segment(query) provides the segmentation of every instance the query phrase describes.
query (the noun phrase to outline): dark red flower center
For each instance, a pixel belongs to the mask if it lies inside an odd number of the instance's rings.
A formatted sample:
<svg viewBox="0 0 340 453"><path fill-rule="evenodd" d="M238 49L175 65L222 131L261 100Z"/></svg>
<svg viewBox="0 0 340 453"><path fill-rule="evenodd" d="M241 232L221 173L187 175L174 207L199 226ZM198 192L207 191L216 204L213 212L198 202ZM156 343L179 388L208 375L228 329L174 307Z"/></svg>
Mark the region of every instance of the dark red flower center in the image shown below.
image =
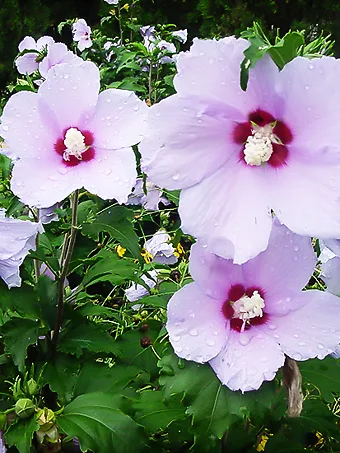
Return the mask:
<svg viewBox="0 0 340 453"><path fill-rule="evenodd" d="M289 158L289 150L287 145L291 143L293 139L293 135L290 129L285 122L275 117L266 111L258 109L248 115L248 121L236 124L233 131L233 140L235 144L245 145L250 137L252 137L254 133L254 127L259 128L263 128L268 125L272 125L272 133L275 139L271 144L273 149L270 157L267 163L272 167L277 168L286 165ZM240 156L240 160L245 161L244 147L241 149Z"/></svg>
<svg viewBox="0 0 340 453"><path fill-rule="evenodd" d="M249 312L249 314L245 314L242 310L244 309L244 302L250 301L255 295L255 298L259 296L264 301L264 292L261 288L253 286L245 288L243 284L235 284L229 289L228 296L222 307L222 312L225 318L230 321L230 327L234 330L240 332L244 330L248 330L253 326L264 324L268 321L268 314L263 310L259 310L262 315L255 316Z"/></svg>
<svg viewBox="0 0 340 453"><path fill-rule="evenodd" d="M93 134L87 130L81 130L77 128L70 127L64 130L61 137L57 139L56 143L54 145L54 149L56 153L62 157L63 163L67 166L76 166L83 162L87 162L91 160L95 157L95 149L92 147L94 140ZM76 152L71 148L67 148L67 133L71 130L77 131L79 136L82 136L83 140L83 150L80 152Z"/></svg>

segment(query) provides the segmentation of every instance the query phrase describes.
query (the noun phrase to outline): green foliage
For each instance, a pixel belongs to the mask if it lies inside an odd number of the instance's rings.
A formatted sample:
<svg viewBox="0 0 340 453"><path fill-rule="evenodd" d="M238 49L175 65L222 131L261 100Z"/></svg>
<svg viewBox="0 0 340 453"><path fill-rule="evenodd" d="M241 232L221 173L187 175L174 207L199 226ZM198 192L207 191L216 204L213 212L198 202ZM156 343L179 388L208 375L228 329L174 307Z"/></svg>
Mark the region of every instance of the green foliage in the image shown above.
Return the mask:
<svg viewBox="0 0 340 453"><path fill-rule="evenodd" d="M70 436L77 436L79 440L82 451L91 450L96 452L109 453L129 453L132 451L142 451L143 441L144 441L140 427L128 416L121 412L120 407L122 403L122 397L118 395L96 392L98 393L89 393L79 396L66 406L62 414L57 419L58 424L64 432Z"/></svg>

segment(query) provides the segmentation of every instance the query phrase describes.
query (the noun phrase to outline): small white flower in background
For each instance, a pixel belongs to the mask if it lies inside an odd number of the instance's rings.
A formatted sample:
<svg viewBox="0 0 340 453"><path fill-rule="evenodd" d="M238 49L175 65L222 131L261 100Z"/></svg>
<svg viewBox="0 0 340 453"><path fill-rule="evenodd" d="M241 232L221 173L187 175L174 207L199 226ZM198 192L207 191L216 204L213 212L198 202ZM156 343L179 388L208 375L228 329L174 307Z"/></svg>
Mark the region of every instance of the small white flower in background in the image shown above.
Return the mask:
<svg viewBox="0 0 340 453"><path fill-rule="evenodd" d="M72 28L73 36L73 40L78 42L78 48L81 52L82 51L92 46L92 41L90 37L91 33L91 28L89 27L84 19L80 19L75 23L73 24Z"/></svg>
<svg viewBox="0 0 340 453"><path fill-rule="evenodd" d="M126 298L131 302L135 302L141 298L150 294L150 291L141 284L132 283L130 287L127 289L125 291ZM148 272L148 275L142 275L141 279L145 282L147 286L151 289L155 287L157 283L158 270L155 269ZM131 307L136 310L140 309L140 304L135 305Z"/></svg>
<svg viewBox="0 0 340 453"><path fill-rule="evenodd" d="M147 210L159 210L159 204L161 201L164 205L168 205L170 202L162 195L162 191L156 186L147 178L145 183L146 193L144 191L144 185L143 178L137 178L133 191L128 198L127 205L142 205Z"/></svg>
<svg viewBox="0 0 340 453"><path fill-rule="evenodd" d="M0 276L9 287L19 287L21 284L21 279L19 273L19 268L30 250L36 250L36 243L35 241L37 234L43 232L43 228L40 223L36 223L26 220L25 221L6 217L4 210L0 210Z"/></svg>
<svg viewBox="0 0 340 453"><path fill-rule="evenodd" d="M107 52L106 59L109 63L111 61L113 54L114 56L114 52L113 50L109 51L114 47L118 47L122 45L121 41L119 38L115 38L115 41L107 41L103 46L104 50Z"/></svg>
<svg viewBox="0 0 340 453"><path fill-rule="evenodd" d="M168 233L167 234L164 230L160 230L154 234L152 238L145 242L144 246L145 254L145 258L150 260L150 261L162 264L174 264L177 262L177 258L175 255L175 250L171 243L171 239Z"/></svg>
<svg viewBox="0 0 340 453"><path fill-rule="evenodd" d="M185 30L178 30L173 32L172 35L173 37L177 39L183 43L185 43L187 41L188 33L187 29L183 29Z"/></svg>
<svg viewBox="0 0 340 453"><path fill-rule="evenodd" d="M119 0L103 0L107 3L113 5L117 5L119 2Z"/></svg>

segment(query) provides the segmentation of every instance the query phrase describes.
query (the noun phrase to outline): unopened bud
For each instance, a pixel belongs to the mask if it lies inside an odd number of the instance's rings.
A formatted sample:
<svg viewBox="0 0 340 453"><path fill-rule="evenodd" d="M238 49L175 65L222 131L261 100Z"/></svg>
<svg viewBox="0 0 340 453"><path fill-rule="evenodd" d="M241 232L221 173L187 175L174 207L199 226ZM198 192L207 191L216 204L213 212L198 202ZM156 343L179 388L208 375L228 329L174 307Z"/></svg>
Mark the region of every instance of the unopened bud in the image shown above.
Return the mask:
<svg viewBox="0 0 340 453"><path fill-rule="evenodd" d="M22 398L17 401L15 405L15 412L19 418L27 418L31 416L34 412L35 410L35 406L31 399L26 398Z"/></svg>

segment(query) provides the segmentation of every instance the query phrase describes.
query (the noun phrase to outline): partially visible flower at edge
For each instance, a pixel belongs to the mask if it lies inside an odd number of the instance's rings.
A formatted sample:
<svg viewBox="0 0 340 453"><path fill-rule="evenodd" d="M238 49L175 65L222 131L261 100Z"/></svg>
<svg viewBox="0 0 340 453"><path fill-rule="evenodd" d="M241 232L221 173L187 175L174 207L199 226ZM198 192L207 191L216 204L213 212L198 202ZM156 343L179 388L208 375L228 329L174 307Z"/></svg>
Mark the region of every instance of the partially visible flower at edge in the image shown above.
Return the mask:
<svg viewBox="0 0 340 453"><path fill-rule="evenodd" d="M298 361L317 357L321 359L335 351L340 341L340 302L338 297L326 292L315 290L302 291L313 273L316 259L310 238L296 235L275 220L271 232L268 249L241 266L209 252L198 242L191 248L190 263L190 272L194 280L172 296L169 302L167 328L171 344L179 357L201 363L209 362L221 382L232 390L250 391L259 389L263 381L273 380L276 372L284 363L286 355Z"/></svg>
<svg viewBox="0 0 340 453"><path fill-rule="evenodd" d="M117 5L119 2L119 0L104 0L105 2L111 5Z"/></svg>
<svg viewBox="0 0 340 453"><path fill-rule="evenodd" d="M21 284L21 280L19 272L20 267L30 250L36 250L36 235L44 231L42 225L28 220L20 220L5 216L5 211L0 209L0 276L9 287L19 287Z"/></svg>

